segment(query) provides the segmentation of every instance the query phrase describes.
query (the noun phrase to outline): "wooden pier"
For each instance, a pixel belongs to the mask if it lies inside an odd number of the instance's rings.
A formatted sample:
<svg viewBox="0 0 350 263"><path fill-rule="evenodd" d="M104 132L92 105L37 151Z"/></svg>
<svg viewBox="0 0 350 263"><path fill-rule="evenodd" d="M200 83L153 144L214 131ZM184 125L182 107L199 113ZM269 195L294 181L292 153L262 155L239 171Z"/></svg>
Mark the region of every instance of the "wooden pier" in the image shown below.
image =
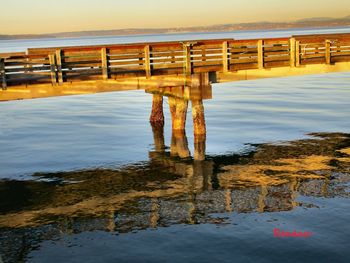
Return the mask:
<svg viewBox="0 0 350 263"><path fill-rule="evenodd" d="M184 85L189 87L194 76L201 74L208 74L210 82L223 82L249 79L344 71L350 71L350 34L329 34L319 35L293 36L289 38L273 38L240 40L228 39L169 42L67 47L41 48L31 48L25 52L0 54L0 101L9 100L113 91L121 89L144 89L150 87L160 87Z"/></svg>

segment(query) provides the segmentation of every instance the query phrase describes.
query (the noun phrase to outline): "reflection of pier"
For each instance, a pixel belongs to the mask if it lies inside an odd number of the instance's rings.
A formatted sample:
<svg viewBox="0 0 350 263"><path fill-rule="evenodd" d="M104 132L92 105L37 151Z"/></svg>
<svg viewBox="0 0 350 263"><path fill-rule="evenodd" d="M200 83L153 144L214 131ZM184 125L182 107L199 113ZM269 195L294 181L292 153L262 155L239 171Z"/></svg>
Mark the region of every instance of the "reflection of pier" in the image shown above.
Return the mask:
<svg viewBox="0 0 350 263"><path fill-rule="evenodd" d="M195 82L190 86L176 86L174 87L146 89L146 92L153 94L153 99L152 110L150 120L155 138L155 149L163 149L164 141L161 137L164 133L163 97L167 97L168 99L169 107L171 115L172 127L171 154L174 156L178 156L181 158L186 158L190 157L190 152L188 149L188 145L185 130L189 101L191 102L194 133L194 160L205 160L205 150L206 130L203 100L212 98L211 86L208 78L208 74L201 74L197 76L199 82Z"/></svg>
<svg viewBox="0 0 350 263"><path fill-rule="evenodd" d="M298 194L327 196L333 191L342 191L341 189L329 188L329 179L349 170L349 148L341 148L349 139L348 135L324 135L322 140L317 139L292 142L288 145L262 145L248 155L237 155L210 157L204 161L183 160L172 157L170 153L162 150L150 152L150 161L142 165L123 167L116 170L106 169L41 175L48 179L58 180L57 184L37 181L29 182L1 182L3 195L19 186L27 195L26 199L21 201L17 199L16 204L9 203L0 218L0 226L7 227L33 226L42 224L42 222L51 223L57 222L58 218L78 218L82 215L95 218L116 215L116 226L125 227L119 217L139 220L133 216L138 213L144 218L159 218L158 225L172 224L177 217L182 219L178 222L207 221L209 214L233 211L241 212L258 211L283 211L292 209L297 204L295 199ZM17 211L12 214L11 209ZM130 209L130 218L127 215Z"/></svg>
<svg viewBox="0 0 350 263"><path fill-rule="evenodd" d="M2 213L0 217L0 234L7 239L0 239L1 255L19 262L24 254L39 242L65 234L96 230L113 231L121 233L135 230L180 224L207 223L220 223L222 219L215 217L212 213L238 212L236 213L288 211L303 204L296 199L299 195L320 197L347 196L346 188L336 185L349 183L350 155L349 144L350 134L317 134L318 138L301 140L279 145L257 145L255 150L243 155L209 156L203 161L175 158L165 148L162 130L154 127L155 149L149 153L148 163L130 165L116 169L103 169L35 175L46 178L42 181L0 181L0 195L10 197L12 193L18 193L19 189L26 195L2 199Z"/></svg>

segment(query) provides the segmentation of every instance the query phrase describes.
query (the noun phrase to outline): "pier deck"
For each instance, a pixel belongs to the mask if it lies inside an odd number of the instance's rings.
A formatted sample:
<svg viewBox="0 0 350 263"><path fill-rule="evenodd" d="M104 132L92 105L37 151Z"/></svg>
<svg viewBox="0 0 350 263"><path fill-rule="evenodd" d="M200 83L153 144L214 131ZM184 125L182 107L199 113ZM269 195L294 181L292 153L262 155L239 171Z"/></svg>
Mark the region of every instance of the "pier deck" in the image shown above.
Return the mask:
<svg viewBox="0 0 350 263"><path fill-rule="evenodd" d="M190 85L195 75L202 74L207 74L210 82L222 82L261 78L345 71L350 71L350 34L329 34L319 35L294 36L287 38L273 38L240 40L230 39L128 44L40 48L29 48L27 52L7 53L0 53L0 100L8 100L91 93L131 89L144 89L150 87L164 87L169 86Z"/></svg>

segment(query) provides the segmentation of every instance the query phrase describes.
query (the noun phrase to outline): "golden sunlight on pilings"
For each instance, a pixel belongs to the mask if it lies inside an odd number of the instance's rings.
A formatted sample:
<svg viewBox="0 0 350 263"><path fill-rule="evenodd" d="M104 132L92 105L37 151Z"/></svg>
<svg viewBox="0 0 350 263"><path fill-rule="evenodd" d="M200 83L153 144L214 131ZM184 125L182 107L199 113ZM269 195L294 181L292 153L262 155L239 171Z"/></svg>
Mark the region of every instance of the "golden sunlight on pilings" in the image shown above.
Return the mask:
<svg viewBox="0 0 350 263"><path fill-rule="evenodd" d="M163 104L163 96L158 94L153 94L152 109L151 115L150 117L150 121L152 125L159 125L163 126L164 124Z"/></svg>

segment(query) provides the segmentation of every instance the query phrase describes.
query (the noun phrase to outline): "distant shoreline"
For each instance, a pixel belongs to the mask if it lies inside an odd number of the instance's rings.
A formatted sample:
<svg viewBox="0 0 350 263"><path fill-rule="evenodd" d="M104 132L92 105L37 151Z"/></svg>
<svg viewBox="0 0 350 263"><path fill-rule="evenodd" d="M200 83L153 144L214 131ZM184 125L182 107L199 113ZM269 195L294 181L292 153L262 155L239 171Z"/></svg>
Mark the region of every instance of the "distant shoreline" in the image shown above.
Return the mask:
<svg viewBox="0 0 350 263"><path fill-rule="evenodd" d="M194 33L229 32L235 31L240 32L240 31L271 30L300 29L310 29L308 28L318 29L346 27L350 27L350 16L342 18L313 18L300 20L293 22L282 22L278 23L270 22L245 23L235 24L228 24L208 26L196 27L166 28L144 28L128 29L106 30L83 31L73 32L67 32L44 34L31 34L9 35L0 35L0 40L14 40L37 39L45 39L49 38L51 39L85 37L102 37L143 35L160 34L177 34Z"/></svg>

